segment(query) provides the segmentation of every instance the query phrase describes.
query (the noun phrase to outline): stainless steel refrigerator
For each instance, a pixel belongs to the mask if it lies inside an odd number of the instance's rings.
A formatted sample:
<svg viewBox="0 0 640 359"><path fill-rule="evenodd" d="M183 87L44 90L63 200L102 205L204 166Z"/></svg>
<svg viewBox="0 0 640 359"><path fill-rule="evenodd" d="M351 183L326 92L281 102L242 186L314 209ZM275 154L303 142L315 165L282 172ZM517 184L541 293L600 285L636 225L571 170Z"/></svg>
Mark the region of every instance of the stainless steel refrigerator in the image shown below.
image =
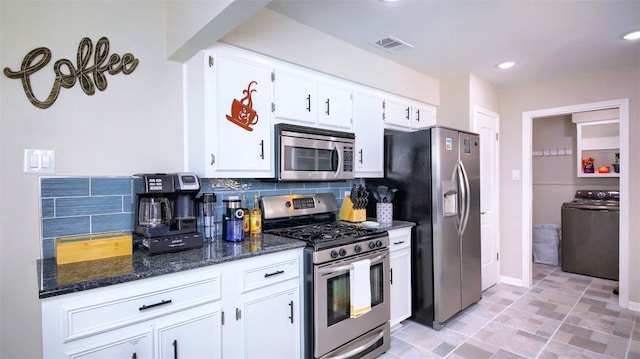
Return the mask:
<svg viewBox="0 0 640 359"><path fill-rule="evenodd" d="M381 180L367 180L367 186L371 188L381 183L399 189L393 201L393 211L394 219L416 222L412 238L412 320L438 329L442 328L447 320L465 308L481 299L480 187L479 135L442 127L434 127L422 131L406 133L385 134L385 178Z"/></svg>

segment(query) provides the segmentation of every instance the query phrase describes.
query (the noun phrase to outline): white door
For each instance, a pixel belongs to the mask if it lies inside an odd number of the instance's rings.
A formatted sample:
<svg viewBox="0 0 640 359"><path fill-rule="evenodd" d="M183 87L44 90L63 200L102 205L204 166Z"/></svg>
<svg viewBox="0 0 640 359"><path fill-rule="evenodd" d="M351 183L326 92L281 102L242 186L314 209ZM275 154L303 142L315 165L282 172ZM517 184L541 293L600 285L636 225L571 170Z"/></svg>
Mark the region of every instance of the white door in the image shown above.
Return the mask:
<svg viewBox="0 0 640 359"><path fill-rule="evenodd" d="M482 291L497 283L499 274L499 237L498 174L499 115L478 107L474 107L473 124L473 131L480 135L481 203L481 235Z"/></svg>

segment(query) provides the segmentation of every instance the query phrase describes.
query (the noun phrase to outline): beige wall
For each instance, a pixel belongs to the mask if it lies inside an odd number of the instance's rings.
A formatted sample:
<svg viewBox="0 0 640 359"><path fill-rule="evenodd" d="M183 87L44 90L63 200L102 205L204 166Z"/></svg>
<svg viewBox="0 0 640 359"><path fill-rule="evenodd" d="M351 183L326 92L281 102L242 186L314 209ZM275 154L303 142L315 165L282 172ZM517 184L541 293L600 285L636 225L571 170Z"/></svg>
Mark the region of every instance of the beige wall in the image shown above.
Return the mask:
<svg viewBox="0 0 640 359"><path fill-rule="evenodd" d="M640 153L640 122L639 118L640 88L640 64L631 66L606 70L594 73L552 80L534 84L499 89L501 124L500 158L501 166L500 176L501 190L501 275L520 279L522 275L522 212L522 193L520 181L512 180L512 170L521 170L522 146L522 114L527 111L531 111L625 98L629 98L629 121L630 153L626 154L627 158L637 158ZM640 218L640 207L631 205L629 229L631 243L629 247L630 258L637 258L640 253L640 223L635 219ZM631 260L629 271L630 276L630 301L640 303L640 266L637 261ZM629 176L632 180L631 192L625 194L631 203L637 203L640 199L640 187L633 185L634 179L640 178L640 161L629 161Z"/></svg>
<svg viewBox="0 0 640 359"><path fill-rule="evenodd" d="M619 178L589 178L577 177L576 158L576 126L572 121L571 115L562 115L535 119L532 124L533 128L532 147L534 151L565 150L571 150L573 154L564 156L533 156L532 161L533 208L532 224L547 223L561 224L561 204L573 199L576 189L592 189L615 190L619 189Z"/></svg>
<svg viewBox="0 0 640 359"><path fill-rule="evenodd" d="M438 117L437 121L439 125L470 131L472 128L471 120L474 116L473 112L475 106L492 112L497 113L499 109L499 103L496 89L492 84L481 78L473 74L467 74L445 79L440 81L440 90L441 104L438 110Z"/></svg>
<svg viewBox="0 0 640 359"><path fill-rule="evenodd" d="M221 39L222 42L244 48L276 58L368 86L435 105L440 105L439 81L433 78L364 51L267 9L262 9Z"/></svg>
<svg viewBox="0 0 640 359"><path fill-rule="evenodd" d="M52 52L52 62L33 76L32 82L40 98L47 98L53 82L53 63L62 57L75 62L79 40L88 36L95 44L102 35L110 39L110 52L121 54L131 52L141 62L132 74L107 75L108 84L105 91L98 91L92 96L85 95L78 84L69 89L62 89L55 104L47 110L37 109L27 101L20 81L0 75L0 159L2 171L0 190L2 198L0 206L0 358L41 358L41 330L36 261L40 256L39 236L38 175L22 174L23 148L56 150L57 175L128 175L138 172L183 170L182 107L182 65L166 60L166 11L164 2L60 1L4 1L0 3L0 20L1 66L17 69L28 52L40 46L48 47Z"/></svg>
<svg viewBox="0 0 640 359"><path fill-rule="evenodd" d="M469 124L470 114L470 76L467 74L445 79L440 81L441 106L438 108L437 121L438 125L465 130L470 130Z"/></svg>

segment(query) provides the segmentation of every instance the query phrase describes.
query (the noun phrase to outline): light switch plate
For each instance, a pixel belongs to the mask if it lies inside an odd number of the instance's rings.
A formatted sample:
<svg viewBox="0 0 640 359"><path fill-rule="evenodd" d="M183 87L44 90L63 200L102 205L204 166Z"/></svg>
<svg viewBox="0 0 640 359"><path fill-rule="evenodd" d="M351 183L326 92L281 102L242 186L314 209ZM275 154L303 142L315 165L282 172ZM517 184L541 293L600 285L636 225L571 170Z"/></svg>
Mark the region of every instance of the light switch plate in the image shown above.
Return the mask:
<svg viewBox="0 0 640 359"><path fill-rule="evenodd" d="M50 150L24 149L24 173L51 174L55 174L55 151Z"/></svg>

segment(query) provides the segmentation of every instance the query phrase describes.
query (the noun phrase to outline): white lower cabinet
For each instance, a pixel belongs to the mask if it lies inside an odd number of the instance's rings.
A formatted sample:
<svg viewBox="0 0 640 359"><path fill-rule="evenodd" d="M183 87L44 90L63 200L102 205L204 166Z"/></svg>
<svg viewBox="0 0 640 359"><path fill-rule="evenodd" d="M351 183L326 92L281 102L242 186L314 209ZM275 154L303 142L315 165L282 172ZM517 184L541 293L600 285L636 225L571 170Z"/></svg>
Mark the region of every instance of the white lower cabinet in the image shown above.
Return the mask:
<svg viewBox="0 0 640 359"><path fill-rule="evenodd" d="M392 330L397 329L402 321L410 317L412 313L411 288L411 226L405 228L393 229L388 231L390 239L390 279L391 283L390 288L390 325Z"/></svg>
<svg viewBox="0 0 640 359"><path fill-rule="evenodd" d="M202 308L201 313L194 313L191 315L184 315L188 313L180 313L178 318L172 318L164 322L158 324L155 328L155 338L157 338L156 357L164 359L191 358L221 358L221 327L220 310L213 308L209 310Z"/></svg>
<svg viewBox="0 0 640 359"><path fill-rule="evenodd" d="M43 299L42 308L43 353L45 358L134 358L298 358L303 354L301 291L302 249L295 249L126 283Z"/></svg>
<svg viewBox="0 0 640 359"><path fill-rule="evenodd" d="M298 287L290 287L276 293L262 294L255 296L247 296L246 300L242 302L242 318L243 322L242 329L245 358L263 358L267 359L292 358L300 358L301 348L301 328L297 324L301 320L298 316L300 291Z"/></svg>
<svg viewBox="0 0 640 359"><path fill-rule="evenodd" d="M266 256L261 256L241 261L242 265L229 278L236 289L224 298L223 353L223 358L252 358L259 359L300 358L303 354L302 338L301 334L303 329L302 318L303 313L301 292L302 250L294 250Z"/></svg>

